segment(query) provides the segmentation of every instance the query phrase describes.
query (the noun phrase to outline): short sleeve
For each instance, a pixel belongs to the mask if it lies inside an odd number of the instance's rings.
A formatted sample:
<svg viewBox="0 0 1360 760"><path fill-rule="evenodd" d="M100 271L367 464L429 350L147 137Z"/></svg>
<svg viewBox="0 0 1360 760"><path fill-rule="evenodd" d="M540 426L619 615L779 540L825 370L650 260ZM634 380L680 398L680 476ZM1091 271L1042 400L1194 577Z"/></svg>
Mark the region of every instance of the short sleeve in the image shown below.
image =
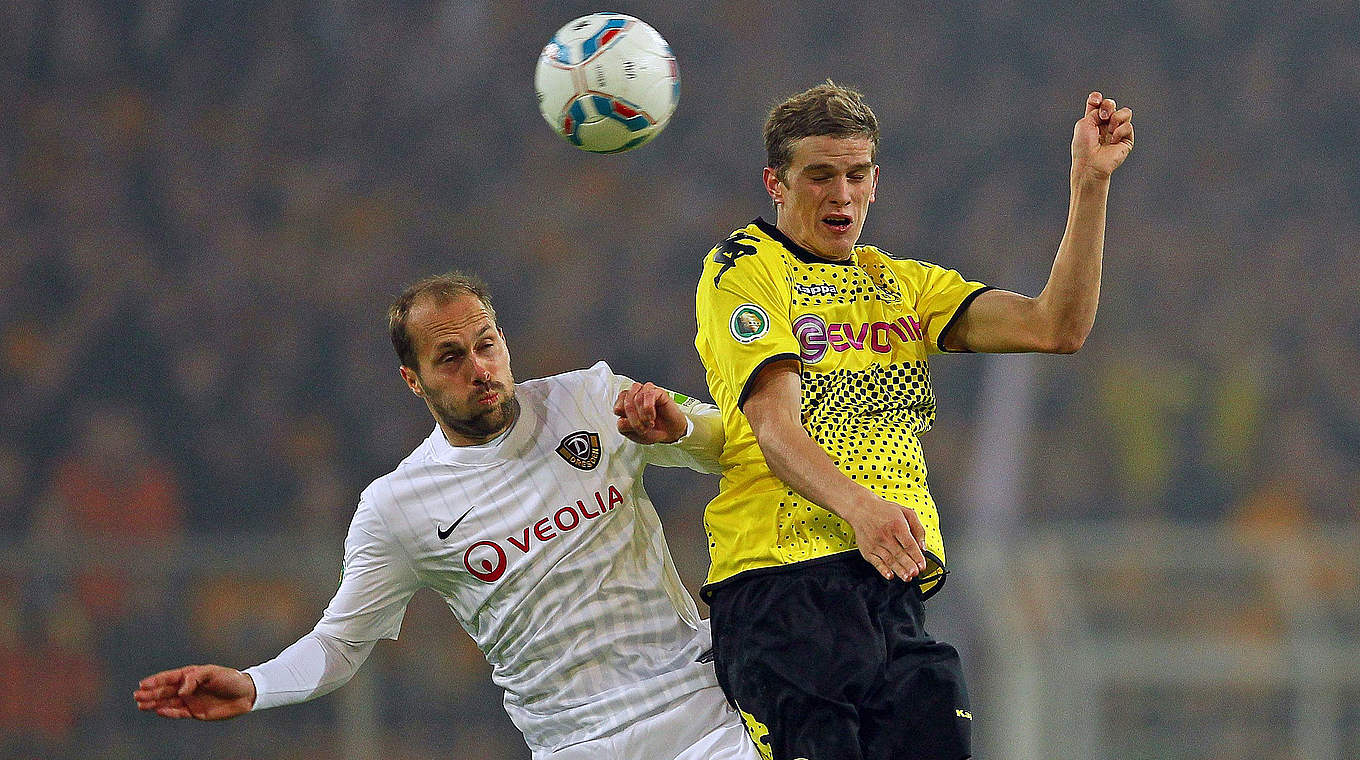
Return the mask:
<svg viewBox="0 0 1360 760"><path fill-rule="evenodd" d="M750 384L760 369L771 362L783 359L799 360L800 349L791 327L791 288L782 258L770 252L731 258L732 264L722 264L718 259L723 246L719 246L706 266L698 287L696 302L696 315L699 341L708 349L701 351L709 368L735 395L738 409L742 406L750 390Z"/></svg>
<svg viewBox="0 0 1360 760"><path fill-rule="evenodd" d="M973 299L990 288L980 282L968 281L957 271L924 262L912 261L907 263L915 269L910 279L914 283L915 309L922 323L927 340L926 345L929 353L944 353L941 343L951 327Z"/></svg>
<svg viewBox="0 0 1360 760"><path fill-rule="evenodd" d="M346 537L344 564L339 588L314 630L350 642L397 638L407 604L420 585L409 560L372 505L361 500Z"/></svg>

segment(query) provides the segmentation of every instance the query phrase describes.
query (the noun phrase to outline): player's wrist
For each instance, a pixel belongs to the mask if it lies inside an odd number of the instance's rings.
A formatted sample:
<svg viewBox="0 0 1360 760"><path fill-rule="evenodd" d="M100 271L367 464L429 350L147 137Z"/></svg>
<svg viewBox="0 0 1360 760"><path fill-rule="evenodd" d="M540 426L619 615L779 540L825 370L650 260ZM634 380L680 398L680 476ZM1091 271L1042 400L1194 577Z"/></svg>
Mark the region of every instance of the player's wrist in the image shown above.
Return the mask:
<svg viewBox="0 0 1360 760"><path fill-rule="evenodd" d="M694 430L694 422L686 415L684 416L685 426L678 436L673 439L665 442L669 444L678 444L683 442L691 436Z"/></svg>
<svg viewBox="0 0 1360 760"><path fill-rule="evenodd" d="M852 482L852 488L846 496L838 501L838 508L833 511L853 526L864 516L872 513L882 500L876 494L861 486Z"/></svg>
<svg viewBox="0 0 1360 760"><path fill-rule="evenodd" d="M1075 193L1096 191L1094 192L1102 192L1108 191L1112 176L1111 172L1101 170L1089 165L1073 165L1070 177L1070 188Z"/></svg>

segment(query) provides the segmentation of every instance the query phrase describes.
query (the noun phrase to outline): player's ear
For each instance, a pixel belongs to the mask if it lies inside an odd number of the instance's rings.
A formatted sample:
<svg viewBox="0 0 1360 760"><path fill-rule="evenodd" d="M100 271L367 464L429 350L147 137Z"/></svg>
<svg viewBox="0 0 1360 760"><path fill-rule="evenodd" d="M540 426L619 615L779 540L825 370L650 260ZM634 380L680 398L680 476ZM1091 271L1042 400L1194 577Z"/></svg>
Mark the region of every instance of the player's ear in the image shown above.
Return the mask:
<svg viewBox="0 0 1360 760"><path fill-rule="evenodd" d="M400 373L403 379L414 394L420 397L424 397L423 387L421 386L419 377L415 370L402 364L399 368Z"/></svg>
<svg viewBox="0 0 1360 760"><path fill-rule="evenodd" d="M783 203L783 195L784 185L777 173L773 168L766 166L763 171L763 179L767 192L775 203L779 204Z"/></svg>
<svg viewBox="0 0 1360 760"><path fill-rule="evenodd" d="M870 203L875 202L876 188L879 180L880 172L880 165L875 164L872 169L871 182L871 188L868 199Z"/></svg>

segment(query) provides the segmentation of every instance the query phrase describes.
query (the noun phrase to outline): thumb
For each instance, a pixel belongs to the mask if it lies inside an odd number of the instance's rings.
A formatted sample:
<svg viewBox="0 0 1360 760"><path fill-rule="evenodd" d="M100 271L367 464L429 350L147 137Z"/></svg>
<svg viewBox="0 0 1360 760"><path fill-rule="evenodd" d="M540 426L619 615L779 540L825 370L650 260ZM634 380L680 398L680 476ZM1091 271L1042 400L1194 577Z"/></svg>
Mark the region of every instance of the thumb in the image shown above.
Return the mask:
<svg viewBox="0 0 1360 760"><path fill-rule="evenodd" d="M202 671L198 668L186 668L184 675L178 694L181 697L189 696L195 692L203 679Z"/></svg>

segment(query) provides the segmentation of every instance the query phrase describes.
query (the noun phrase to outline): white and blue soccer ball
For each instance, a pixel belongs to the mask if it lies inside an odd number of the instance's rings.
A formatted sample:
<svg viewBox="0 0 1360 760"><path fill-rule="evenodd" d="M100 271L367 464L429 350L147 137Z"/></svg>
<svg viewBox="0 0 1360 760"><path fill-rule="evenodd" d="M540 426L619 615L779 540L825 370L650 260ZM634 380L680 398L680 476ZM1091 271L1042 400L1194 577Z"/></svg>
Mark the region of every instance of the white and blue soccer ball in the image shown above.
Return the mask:
<svg viewBox="0 0 1360 760"><path fill-rule="evenodd" d="M574 146L595 153L618 153L638 147L653 139L668 122L679 100L679 76L675 58L665 40L651 26L634 17L617 13L597 13L575 19L558 30L539 56L534 79L540 111L551 127Z"/></svg>

